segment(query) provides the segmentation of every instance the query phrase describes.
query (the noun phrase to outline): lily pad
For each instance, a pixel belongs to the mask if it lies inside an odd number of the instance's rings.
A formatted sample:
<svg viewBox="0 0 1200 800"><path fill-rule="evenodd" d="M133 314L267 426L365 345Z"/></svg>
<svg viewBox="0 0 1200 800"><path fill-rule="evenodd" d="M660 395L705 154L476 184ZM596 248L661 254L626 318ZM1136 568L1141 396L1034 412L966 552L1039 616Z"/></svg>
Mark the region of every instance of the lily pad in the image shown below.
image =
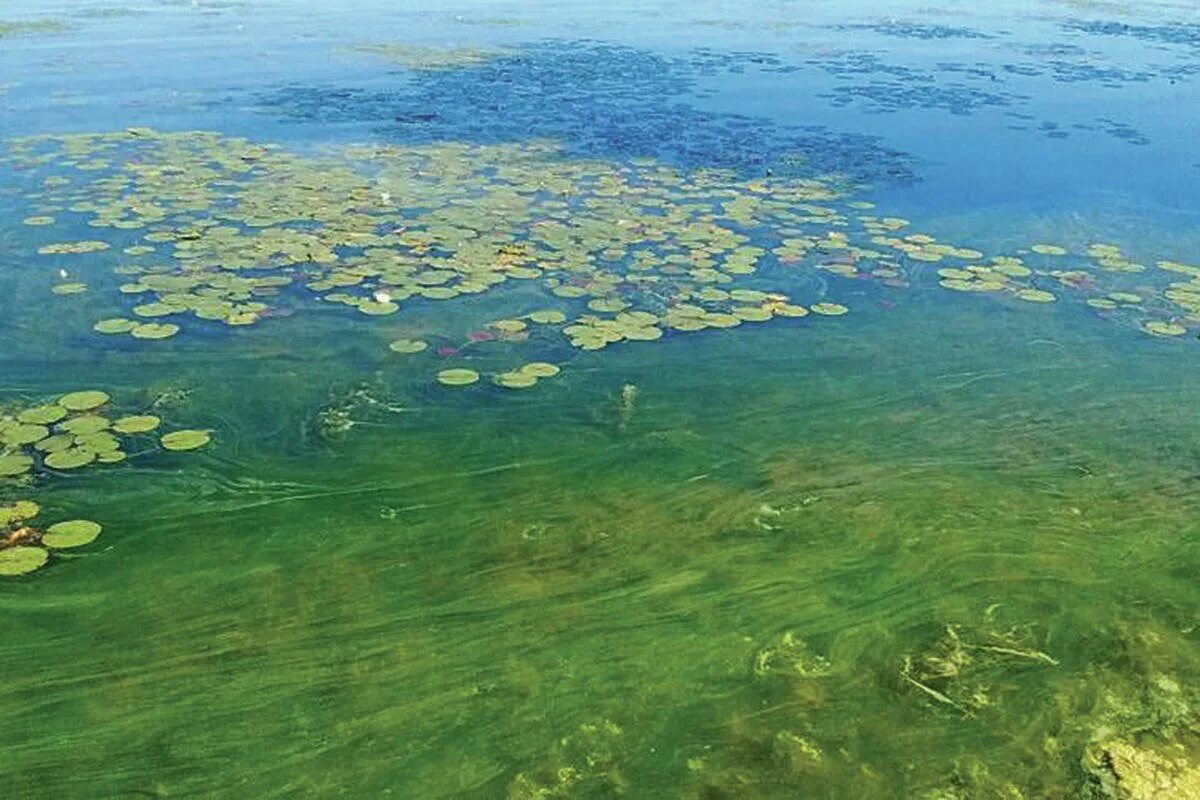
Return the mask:
<svg viewBox="0 0 1200 800"><path fill-rule="evenodd" d="M132 320L121 318L111 318L98 321L93 327L94 331L104 334L119 334L130 333L140 324Z"/></svg>
<svg viewBox="0 0 1200 800"><path fill-rule="evenodd" d="M114 431L121 434L137 434L146 433L155 430L161 423L161 418L151 415L141 415L137 416L129 416L118 419L111 426Z"/></svg>
<svg viewBox="0 0 1200 800"><path fill-rule="evenodd" d="M462 368L441 370L436 376L439 383L449 386L463 386L476 383L480 378L479 373L473 370Z"/></svg>
<svg viewBox="0 0 1200 800"><path fill-rule="evenodd" d="M814 313L827 316L838 316L846 314L849 310L846 306L835 303L822 302L811 305L810 310Z"/></svg>
<svg viewBox="0 0 1200 800"><path fill-rule="evenodd" d="M531 374L519 371L511 371L499 374L494 378L497 384L506 388L519 389L532 387L537 383L538 379L536 375Z"/></svg>
<svg viewBox="0 0 1200 800"><path fill-rule="evenodd" d="M182 430L166 434L160 438L161 445L166 449L172 451L186 451L196 449L205 445L211 441L211 432L207 430Z"/></svg>
<svg viewBox="0 0 1200 800"><path fill-rule="evenodd" d="M406 339L397 339L389 344L389 349L396 353L407 354L413 354L421 352L427 349L428 343L422 340Z"/></svg>
<svg viewBox="0 0 1200 800"><path fill-rule="evenodd" d="M30 546L18 546L0 550L0 576L16 576L32 572L45 565L49 556L48 551L40 547Z"/></svg>
<svg viewBox="0 0 1200 800"><path fill-rule="evenodd" d="M20 412L17 417L18 421L22 423L44 425L55 423L67 415L67 410L61 406L56 404L29 407Z"/></svg>
<svg viewBox="0 0 1200 800"><path fill-rule="evenodd" d="M110 400L109 395L101 391L90 390L69 393L59 398L58 404L71 411L87 411L103 405Z"/></svg>
<svg viewBox="0 0 1200 800"><path fill-rule="evenodd" d="M180 328L176 325L171 323L148 323L137 325L131 332L132 337L140 339L155 340L169 338L179 332Z"/></svg>
<svg viewBox="0 0 1200 800"><path fill-rule="evenodd" d="M0 477L12 477L24 474L31 469L33 462L32 458L24 455L16 454L0 455Z"/></svg>
<svg viewBox="0 0 1200 800"><path fill-rule="evenodd" d="M98 537L102 530L102 526L89 520L69 520L51 525L42 538L42 543L49 548L58 549L65 549L77 547L91 543Z"/></svg>
<svg viewBox="0 0 1200 800"><path fill-rule="evenodd" d="M0 526L7 525L16 521L31 519L37 516L40 512L40 507L37 503L26 500L20 500L6 506L0 506Z"/></svg>
<svg viewBox="0 0 1200 800"><path fill-rule="evenodd" d="M82 415L71 419L59 425L60 429L79 436L100 432L108 429L111 423L107 418L97 415Z"/></svg>
<svg viewBox="0 0 1200 800"><path fill-rule="evenodd" d="M96 460L96 452L80 447L73 447L47 454L44 460L45 465L50 468L60 470L69 470L85 466Z"/></svg>
<svg viewBox="0 0 1200 800"><path fill-rule="evenodd" d="M534 376L538 378L551 377L560 373L561 369L556 365L545 362L530 362L519 368L518 372L525 374Z"/></svg>

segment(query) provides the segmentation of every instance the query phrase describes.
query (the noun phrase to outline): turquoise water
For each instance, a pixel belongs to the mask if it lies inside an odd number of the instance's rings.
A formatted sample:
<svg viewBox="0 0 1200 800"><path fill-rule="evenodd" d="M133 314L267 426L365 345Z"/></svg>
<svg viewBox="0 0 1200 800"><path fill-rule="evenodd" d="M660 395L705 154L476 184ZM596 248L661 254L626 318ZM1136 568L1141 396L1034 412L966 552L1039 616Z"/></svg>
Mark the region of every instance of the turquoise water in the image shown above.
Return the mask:
<svg viewBox="0 0 1200 800"><path fill-rule="evenodd" d="M0 479L0 510L22 499L40 507L1 529L49 552L41 569L0 579L0 789L6 797L240 797L1123 798L1200 796L1196 561L1200 371L1200 155L1196 155L1200 20L1187 5L819 3L610 5L466 3L460 5L197 3L7 5L0 14L0 319L0 415L14 418L82 389L108 395L25 437L0 423L1 457L29 458L28 470ZM93 519L104 532L79 548L52 546L51 525ZM162 434L206 431L207 444L179 451ZM126 434L117 419L153 414L156 430ZM81 431L95 416L124 459ZM85 465L50 459L53 436Z"/></svg>

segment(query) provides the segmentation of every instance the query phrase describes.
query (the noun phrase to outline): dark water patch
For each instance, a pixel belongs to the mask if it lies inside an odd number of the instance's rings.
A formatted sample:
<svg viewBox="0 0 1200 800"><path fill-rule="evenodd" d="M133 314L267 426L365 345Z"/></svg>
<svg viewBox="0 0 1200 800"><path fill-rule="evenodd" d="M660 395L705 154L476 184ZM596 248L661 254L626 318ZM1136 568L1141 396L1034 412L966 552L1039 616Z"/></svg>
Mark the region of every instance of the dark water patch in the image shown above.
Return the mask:
<svg viewBox="0 0 1200 800"><path fill-rule="evenodd" d="M322 123L381 123L376 132L391 142L418 143L448 140L490 143L523 141L535 136L562 140L571 155L624 159L648 155L685 167L711 166L758 176L802 157L815 172L841 171L856 180L899 185L917 180L913 157L887 146L878 137L833 131L821 126L779 126L763 118L700 109L686 101L697 94L698 78L756 68L782 70L787 68L772 56L754 53L722 54L705 50L694 51L686 58L669 59L643 50L604 43L548 41L466 68L409 72L405 83L392 90L314 86L289 86L258 96L259 109L300 121Z"/></svg>
<svg viewBox="0 0 1200 800"><path fill-rule="evenodd" d="M867 31L891 37L924 41L946 40L951 39L984 40L997 38L995 35L969 28L934 24L925 24L890 20L881 22L846 24L831 26L834 30L845 31Z"/></svg>

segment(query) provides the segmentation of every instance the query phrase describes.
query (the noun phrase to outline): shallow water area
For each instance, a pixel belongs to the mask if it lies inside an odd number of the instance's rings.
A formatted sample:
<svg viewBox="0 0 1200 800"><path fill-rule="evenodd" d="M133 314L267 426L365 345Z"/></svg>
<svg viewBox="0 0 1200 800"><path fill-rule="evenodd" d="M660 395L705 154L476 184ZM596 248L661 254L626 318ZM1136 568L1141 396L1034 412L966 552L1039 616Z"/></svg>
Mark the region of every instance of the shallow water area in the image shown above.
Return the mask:
<svg viewBox="0 0 1200 800"><path fill-rule="evenodd" d="M45 564L0 579L0 791L5 797L924 798L1140 798L1155 790L1200 797L1197 515L1200 510L1200 157L1194 151L1200 78L1200 19L1189 5L820 3L614 5L317 3L301 14L282 2L7 3L0 17L0 552L42 547Z"/></svg>

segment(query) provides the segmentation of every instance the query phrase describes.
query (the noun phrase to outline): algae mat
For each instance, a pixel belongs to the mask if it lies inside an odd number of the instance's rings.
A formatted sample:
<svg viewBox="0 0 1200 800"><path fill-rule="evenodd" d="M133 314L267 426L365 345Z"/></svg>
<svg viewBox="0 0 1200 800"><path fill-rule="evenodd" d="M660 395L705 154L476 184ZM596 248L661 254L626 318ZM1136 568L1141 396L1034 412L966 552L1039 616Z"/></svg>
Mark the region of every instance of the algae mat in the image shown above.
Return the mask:
<svg viewBox="0 0 1200 800"><path fill-rule="evenodd" d="M6 8L0 24L0 316L0 673L4 797L924 798L1195 797L1200 760L1197 546L1200 505L1200 201L1189 113L1200 104L1200 22L1187 7L1061 3L1040 11L852 3L825 10L685 4L552 9L519 3L400 13L386 3L318 3L302 17L275 3Z"/></svg>

